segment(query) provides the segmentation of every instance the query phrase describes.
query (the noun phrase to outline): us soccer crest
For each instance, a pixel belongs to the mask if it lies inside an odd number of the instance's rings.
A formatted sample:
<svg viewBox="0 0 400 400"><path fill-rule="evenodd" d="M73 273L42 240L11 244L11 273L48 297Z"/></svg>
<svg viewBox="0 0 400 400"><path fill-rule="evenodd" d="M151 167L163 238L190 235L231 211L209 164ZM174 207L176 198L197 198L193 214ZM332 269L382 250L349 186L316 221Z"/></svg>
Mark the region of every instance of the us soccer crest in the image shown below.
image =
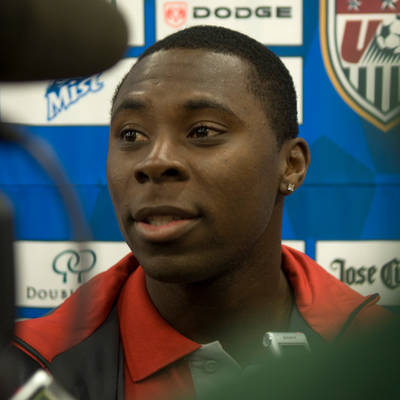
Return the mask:
<svg viewBox="0 0 400 400"><path fill-rule="evenodd" d="M320 7L320 31L322 52L326 69L331 80L339 94L357 113L383 131L388 131L400 122L400 1L396 0L321 0Z"/></svg>

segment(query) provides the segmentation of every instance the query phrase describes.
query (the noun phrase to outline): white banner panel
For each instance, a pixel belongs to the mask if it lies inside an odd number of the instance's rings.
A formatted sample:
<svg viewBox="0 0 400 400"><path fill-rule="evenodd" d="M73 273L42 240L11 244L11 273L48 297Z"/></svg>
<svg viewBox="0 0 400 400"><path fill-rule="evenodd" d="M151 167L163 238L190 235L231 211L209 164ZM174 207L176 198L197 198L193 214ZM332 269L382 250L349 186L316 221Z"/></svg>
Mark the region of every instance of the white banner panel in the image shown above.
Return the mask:
<svg viewBox="0 0 400 400"><path fill-rule="evenodd" d="M297 96L298 123L301 124L303 123L303 59L300 57L281 57L282 61L285 65L292 77Z"/></svg>
<svg viewBox="0 0 400 400"><path fill-rule="evenodd" d="M0 116L4 122L16 123L25 125L54 126L105 125L109 124L111 100L117 85L135 62L135 58L128 58L121 61L113 68L103 73L80 80L73 79L69 80L50 81L35 83L24 83L4 84L0 85ZM282 60L292 75L297 94L298 108L298 120L301 125L303 117L303 61L301 57L281 57Z"/></svg>
<svg viewBox="0 0 400 400"><path fill-rule="evenodd" d="M303 2L296 0L270 0L266 2L255 0L221 0L217 2L213 0L196 0L178 1L156 0L156 39L160 39L180 29L197 25L218 25L239 31L267 45L303 45Z"/></svg>
<svg viewBox="0 0 400 400"><path fill-rule="evenodd" d="M131 251L125 242L88 242L78 246L75 242L47 241L16 241L15 246L16 268L16 305L20 307L36 307L49 308L57 306L82 284L97 274L109 268ZM304 241L288 240L282 243L302 252L306 251Z"/></svg>
<svg viewBox="0 0 400 400"><path fill-rule="evenodd" d="M110 116L111 100L117 85L135 62L135 58L128 58L122 60L112 68L102 73L81 79L71 79L26 83L0 84L0 117L5 122L29 125L51 126L86 125L109 125Z"/></svg>
<svg viewBox="0 0 400 400"><path fill-rule="evenodd" d="M400 305L400 241L318 241L316 248L316 261L330 273L363 295L367 295L375 293L379 293L381 297L380 304L389 306Z"/></svg>
<svg viewBox="0 0 400 400"><path fill-rule="evenodd" d="M283 240L282 243L283 244L290 247L303 253L305 253L305 243L304 241L296 240Z"/></svg>
<svg viewBox="0 0 400 400"><path fill-rule="evenodd" d="M131 251L125 242L91 242L83 243L80 247L74 242L18 241L15 244L16 268L16 305L22 307L41 307L46 308L58 306L64 300L80 285L95 275L109 268Z"/></svg>
<svg viewBox="0 0 400 400"><path fill-rule="evenodd" d="M144 22L145 18L144 13L144 0L134 0L136 1L128 0L106 0L109 2L115 4L124 16L128 27L128 45L133 46L144 46L145 42L144 37ZM112 29L112 27L105 27L105 29Z"/></svg>

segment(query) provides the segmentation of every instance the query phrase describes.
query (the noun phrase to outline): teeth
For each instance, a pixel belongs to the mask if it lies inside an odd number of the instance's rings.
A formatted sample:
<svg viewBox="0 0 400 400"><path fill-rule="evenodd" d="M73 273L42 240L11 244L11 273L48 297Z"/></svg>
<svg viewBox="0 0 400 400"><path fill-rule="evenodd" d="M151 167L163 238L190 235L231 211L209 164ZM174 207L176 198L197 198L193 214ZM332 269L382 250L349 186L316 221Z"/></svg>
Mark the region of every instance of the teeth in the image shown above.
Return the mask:
<svg viewBox="0 0 400 400"><path fill-rule="evenodd" d="M171 222L172 221L174 221L182 219L181 217L175 216L164 215L162 216L150 216L145 219L145 223L146 222L151 225L155 226L159 226L167 224Z"/></svg>

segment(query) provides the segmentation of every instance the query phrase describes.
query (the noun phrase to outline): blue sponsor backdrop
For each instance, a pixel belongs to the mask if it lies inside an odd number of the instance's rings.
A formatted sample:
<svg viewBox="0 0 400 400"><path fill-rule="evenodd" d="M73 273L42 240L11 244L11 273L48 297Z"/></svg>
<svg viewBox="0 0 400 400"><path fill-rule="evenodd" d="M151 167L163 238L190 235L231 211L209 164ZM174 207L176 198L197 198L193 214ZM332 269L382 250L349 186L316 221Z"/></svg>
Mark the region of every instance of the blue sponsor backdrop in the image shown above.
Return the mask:
<svg viewBox="0 0 400 400"><path fill-rule="evenodd" d="M400 164L399 160L400 134L398 125L385 133L365 120L349 107L335 89L326 71L321 53L319 22L319 1L307 0L304 4L304 40L302 46L270 47L280 56L303 57L304 71L303 123L300 128L300 134L310 143L312 158L311 166L304 186L287 199L283 228L283 239L306 240L306 253L314 257L316 240L359 240L376 239L387 240L400 239ZM105 169L108 129L102 126L76 126L72 127L54 126L23 126L22 128L48 141L57 153L80 197L95 240L122 240L115 218L106 184ZM10 145L0 144L0 188L11 200L15 209L16 239L21 240L69 240L71 236L64 210L54 186L30 158L19 149ZM145 0L145 47L133 47L128 49L126 57L135 57L155 41L155 0Z"/></svg>

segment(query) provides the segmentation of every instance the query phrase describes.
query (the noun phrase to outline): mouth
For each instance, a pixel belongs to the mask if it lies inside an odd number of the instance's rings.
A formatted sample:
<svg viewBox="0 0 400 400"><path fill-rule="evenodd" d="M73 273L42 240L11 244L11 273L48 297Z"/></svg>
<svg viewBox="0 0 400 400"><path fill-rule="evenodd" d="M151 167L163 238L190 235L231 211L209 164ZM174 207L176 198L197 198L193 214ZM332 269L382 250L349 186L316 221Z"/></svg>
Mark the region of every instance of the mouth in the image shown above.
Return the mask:
<svg viewBox="0 0 400 400"><path fill-rule="evenodd" d="M140 209L134 216L134 227L139 237L144 240L150 242L166 242L176 240L184 236L198 224L200 218L196 213L175 207L164 206L162 207L148 207Z"/></svg>
<svg viewBox="0 0 400 400"><path fill-rule="evenodd" d="M141 222L150 225L154 227L157 227L169 224L175 221L181 221L184 219L188 219L186 218L182 218L177 216L169 215L152 215L138 222Z"/></svg>

